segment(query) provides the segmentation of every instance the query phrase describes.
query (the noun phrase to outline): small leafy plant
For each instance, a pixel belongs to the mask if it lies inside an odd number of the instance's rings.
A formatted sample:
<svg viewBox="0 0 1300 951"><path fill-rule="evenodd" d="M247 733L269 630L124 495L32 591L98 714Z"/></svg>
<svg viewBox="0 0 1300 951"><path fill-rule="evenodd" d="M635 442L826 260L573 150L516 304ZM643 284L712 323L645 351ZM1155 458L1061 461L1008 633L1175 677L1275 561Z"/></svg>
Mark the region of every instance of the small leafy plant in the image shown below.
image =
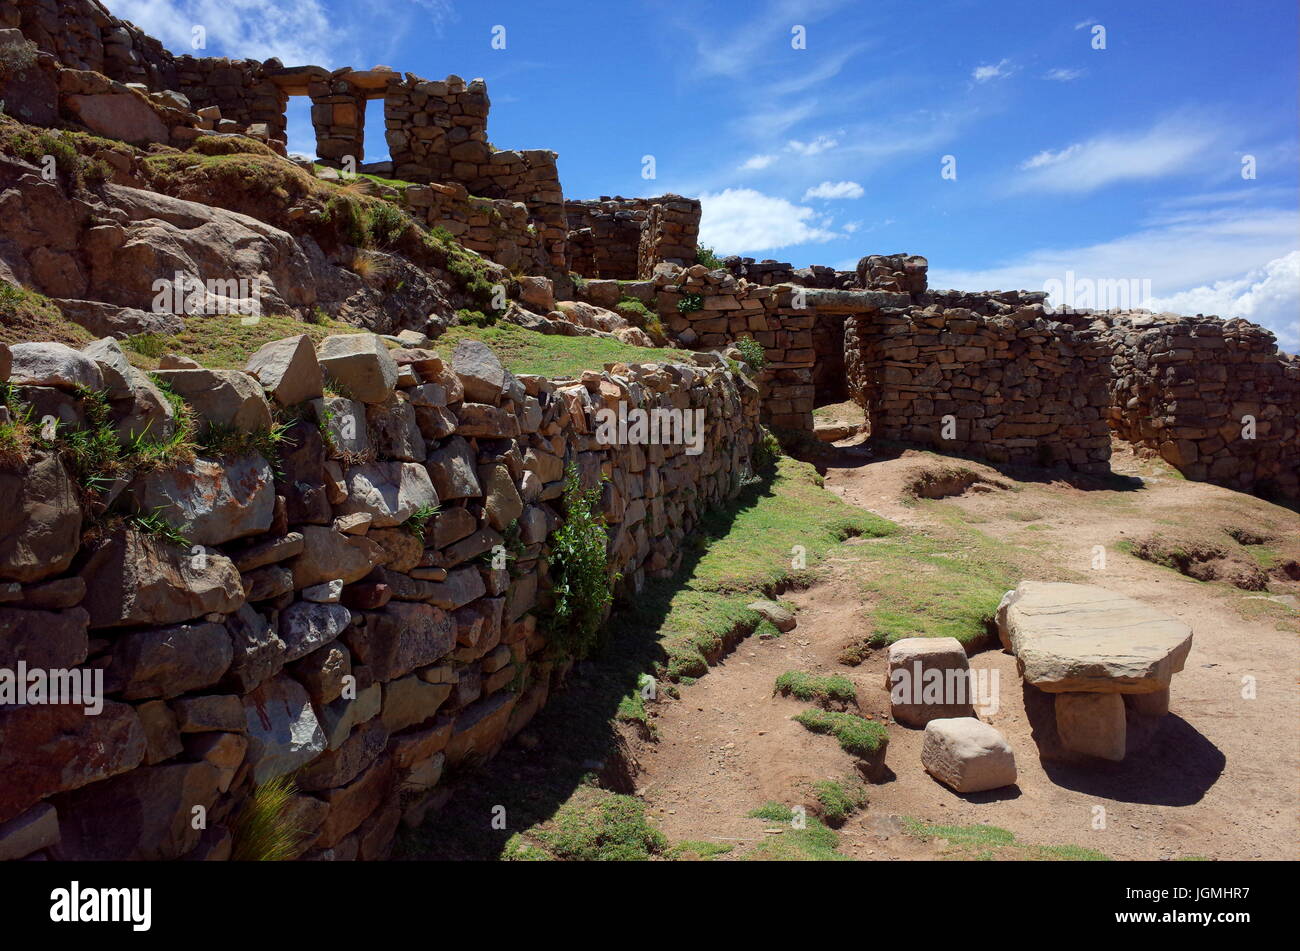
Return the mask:
<svg viewBox="0 0 1300 951"><path fill-rule="evenodd" d="M609 576L607 553L608 538L603 517L597 513L601 494L599 488L582 491L576 466L571 463L566 472L564 495L565 521L552 538L550 562L555 600L548 627L555 645L567 654L582 658L593 648L606 610L613 601L612 589L621 576Z"/></svg>

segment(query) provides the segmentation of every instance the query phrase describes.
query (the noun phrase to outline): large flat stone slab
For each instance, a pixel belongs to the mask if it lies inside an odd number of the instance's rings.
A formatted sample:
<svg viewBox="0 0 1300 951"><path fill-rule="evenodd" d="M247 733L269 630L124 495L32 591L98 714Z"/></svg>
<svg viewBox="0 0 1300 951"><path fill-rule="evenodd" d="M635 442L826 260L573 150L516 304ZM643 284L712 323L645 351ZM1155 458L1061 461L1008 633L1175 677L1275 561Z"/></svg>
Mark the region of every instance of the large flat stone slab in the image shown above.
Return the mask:
<svg viewBox="0 0 1300 951"><path fill-rule="evenodd" d="M1173 674L1182 670L1193 639L1190 626L1140 601L1095 586L1064 583L1025 581L1004 597L998 611L998 629L1003 646L1015 655L1024 680L1047 692L1154 693L1167 689Z"/></svg>

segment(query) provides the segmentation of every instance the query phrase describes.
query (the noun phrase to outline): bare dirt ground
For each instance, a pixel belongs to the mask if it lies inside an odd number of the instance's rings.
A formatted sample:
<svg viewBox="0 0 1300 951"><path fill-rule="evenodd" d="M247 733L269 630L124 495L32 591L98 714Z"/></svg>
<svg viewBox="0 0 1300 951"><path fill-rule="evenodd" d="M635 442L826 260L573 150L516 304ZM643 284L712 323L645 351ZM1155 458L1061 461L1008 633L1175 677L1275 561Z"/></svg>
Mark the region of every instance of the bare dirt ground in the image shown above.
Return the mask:
<svg viewBox="0 0 1300 951"><path fill-rule="evenodd" d="M1074 844L1118 858L1295 859L1300 838L1297 779L1300 774L1300 685L1300 628L1294 608L1224 584L1199 582L1127 554L1117 544L1143 534L1190 525L1245 525L1266 529L1290 546L1300 539L1300 515L1216 486L1186 482L1119 449L1111 466L1131 478L1119 488L1015 480L986 466L924 453L877 459L867 447L840 447L824 467L827 486L846 500L899 523L920 528L944 525L983 533L1021 554L1027 571L1098 584L1145 601L1191 624L1195 640L1184 671L1173 679L1171 710L1148 743L1119 764L1051 759L1055 731L1042 696L1021 686L1013 658L996 647L973 655L972 668L998 671L1000 708L984 718L1003 732L1016 754L1020 782L1010 789L961 797L930 778L920 766L922 732L889 722L884 651L875 651L858 667L841 666L836 659L847 639L870 628L870 604L858 581L864 566L853 550L871 540L850 540L815 587L783 596L797 605L798 627L780 638L747 640L702 679L654 708L659 739L639 750L638 791L669 840L692 839L734 844L737 856L766 833L746 813L768 801L807 803L810 782L854 775L854 760L830 737L811 734L789 718L808 704L772 695L774 678L788 669L846 676L858 687L859 713L889 723L888 779L870 788L870 805L840 829L842 852L859 859L932 858L950 854L943 839L923 840L901 833L901 816L941 825L992 824L1012 831L1021 842L1040 845ZM1008 487L909 504L904 489L920 466L957 463ZM1092 569L1097 545L1106 550L1105 570ZM1243 699L1243 679L1254 678L1256 699Z"/></svg>

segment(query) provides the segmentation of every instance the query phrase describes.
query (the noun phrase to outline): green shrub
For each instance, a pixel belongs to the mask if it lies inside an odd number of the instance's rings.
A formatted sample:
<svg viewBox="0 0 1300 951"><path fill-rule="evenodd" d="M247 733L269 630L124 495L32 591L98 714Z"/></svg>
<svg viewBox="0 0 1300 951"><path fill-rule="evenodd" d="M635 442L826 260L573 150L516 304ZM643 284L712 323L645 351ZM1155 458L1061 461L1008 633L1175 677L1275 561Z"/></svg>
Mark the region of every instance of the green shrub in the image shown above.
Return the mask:
<svg viewBox="0 0 1300 951"><path fill-rule="evenodd" d="M745 337L735 341L734 345L742 354L746 363L756 372L762 370L767 364L766 349L751 337Z"/></svg>
<svg viewBox="0 0 1300 951"><path fill-rule="evenodd" d="M693 293L688 293L683 295L677 304L677 308L680 313L690 313L698 311L703 308L703 299L701 295Z"/></svg>
<svg viewBox="0 0 1300 951"><path fill-rule="evenodd" d="M412 222L397 206L386 200L379 200L371 203L366 211L366 231L371 244L379 248L389 248L396 244Z"/></svg>
<svg viewBox="0 0 1300 951"><path fill-rule="evenodd" d="M601 493L599 488L582 491L575 464L567 469L564 493L565 521L552 537L550 563L555 603L548 625L554 643L567 654L583 658L594 646L597 633L612 599L612 589L621 576L610 577L607 554L608 537L603 517L597 514Z"/></svg>
<svg viewBox="0 0 1300 951"><path fill-rule="evenodd" d="M651 826L646 818L643 804L631 796L593 792L591 801L570 802L560 809L555 818L554 827L537 833L537 837L555 858L583 861L645 861L667 849L667 841L661 832Z"/></svg>
<svg viewBox="0 0 1300 951"><path fill-rule="evenodd" d="M697 247L697 263L707 266L710 270L725 269L725 265L716 255L712 248L702 247Z"/></svg>
<svg viewBox="0 0 1300 951"><path fill-rule="evenodd" d="M752 457L754 470L767 470L774 467L783 454L782 448L778 439L767 427L761 425L759 438L754 444Z"/></svg>
<svg viewBox="0 0 1300 951"><path fill-rule="evenodd" d="M455 311L459 324L480 327L493 326L497 319L495 314L485 314L480 310L462 308Z"/></svg>

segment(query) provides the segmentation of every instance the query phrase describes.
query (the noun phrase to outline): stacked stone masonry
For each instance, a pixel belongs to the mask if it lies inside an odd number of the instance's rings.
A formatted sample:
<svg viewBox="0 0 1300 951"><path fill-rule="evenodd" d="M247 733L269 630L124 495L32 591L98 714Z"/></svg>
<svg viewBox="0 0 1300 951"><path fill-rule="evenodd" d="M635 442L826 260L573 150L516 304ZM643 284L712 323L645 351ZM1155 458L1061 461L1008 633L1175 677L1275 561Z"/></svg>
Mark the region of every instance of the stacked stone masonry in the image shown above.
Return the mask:
<svg viewBox="0 0 1300 951"><path fill-rule="evenodd" d="M589 278L627 280L651 278L658 263L686 266L695 263L701 213L699 200L668 194L656 198L632 199L605 196L593 201L569 201L565 203L570 271Z"/></svg>
<svg viewBox="0 0 1300 951"><path fill-rule="evenodd" d="M482 343L463 342L453 354L390 348L372 334L327 337L315 351L306 336L267 344L241 372L188 368L157 371L191 406L201 423L264 430L279 404L299 415L273 460L253 453L138 472L115 492L110 513L87 513L63 460L43 451L0 472L0 666L102 671L107 699L96 716L73 704L0 707L0 858L117 859L224 859L232 854L231 822L256 784L293 772L299 789L291 811L309 831L308 859L378 859L387 855L399 823L420 823L444 770L471 755L488 756L537 712L567 667L550 652L542 624L550 603L549 537L561 523L565 467L573 466L585 488L599 488L611 571L621 572L623 597L674 571L702 512L733 497L752 472L750 454L757 433L758 395L753 383L707 355L692 364L615 365L570 381L511 375ZM148 421L161 433L175 425L149 377L129 366L112 340L78 351L53 343L0 347L0 367L22 400L70 399L74 383L106 388L124 440ZM684 445L606 445L597 438L597 409L703 410L703 452L692 456ZM188 536L184 547L121 520L132 511L155 511ZM408 519L437 505L421 536ZM198 805L207 812L206 830L190 823Z"/></svg>

